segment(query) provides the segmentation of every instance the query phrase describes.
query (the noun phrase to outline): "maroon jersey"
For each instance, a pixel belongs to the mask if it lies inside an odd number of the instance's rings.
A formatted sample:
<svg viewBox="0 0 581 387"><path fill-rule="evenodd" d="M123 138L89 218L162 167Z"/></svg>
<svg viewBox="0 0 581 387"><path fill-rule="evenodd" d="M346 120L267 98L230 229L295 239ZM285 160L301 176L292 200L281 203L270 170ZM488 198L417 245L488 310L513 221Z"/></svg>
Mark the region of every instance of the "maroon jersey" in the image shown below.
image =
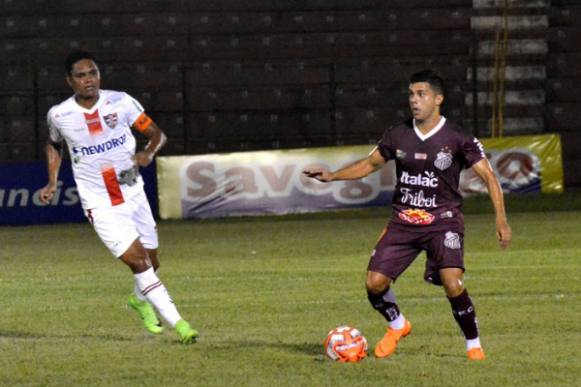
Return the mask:
<svg viewBox="0 0 581 387"><path fill-rule="evenodd" d="M400 225L412 231L445 231L450 229L463 233L462 197L459 191L460 172L486 157L482 145L476 138L462 133L461 128L442 117L438 125L425 136L416 128L412 119L393 126L386 131L378 144L378 149L385 160L395 159L397 182L392 202L392 217L389 223Z"/></svg>

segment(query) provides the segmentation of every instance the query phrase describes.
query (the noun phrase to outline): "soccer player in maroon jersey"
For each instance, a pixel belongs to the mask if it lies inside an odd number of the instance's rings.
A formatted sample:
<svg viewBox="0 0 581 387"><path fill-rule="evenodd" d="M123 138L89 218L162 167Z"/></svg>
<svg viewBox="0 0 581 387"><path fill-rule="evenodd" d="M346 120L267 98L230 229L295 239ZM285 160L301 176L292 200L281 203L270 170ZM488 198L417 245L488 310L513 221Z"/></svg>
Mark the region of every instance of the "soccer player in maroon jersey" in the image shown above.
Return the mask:
<svg viewBox="0 0 581 387"><path fill-rule="evenodd" d="M389 323L386 334L377 344L374 352L377 357L387 357L394 353L400 339L411 333L411 324L400 311L391 285L414 260L421 251L428 252L424 280L443 287L451 305L453 315L466 338L467 355L470 360L483 360L485 356L479 338L477 321L474 306L463 283L464 262L463 257L463 245L464 223L462 209L462 197L459 191L460 172L465 168L470 168L486 183L496 216L496 232L501 247L506 247L510 244L512 233L506 217L502 190L479 141L474 137L464 134L460 127L450 122L440 114L440 108L444 100L444 81L430 69L411 75L409 90L409 105L413 116L409 120L399 123L386 130L378 144L368 156L334 172L321 168L306 169L303 174L323 182L360 179L378 170L389 160L395 160L397 181L392 202L392 215L388 225L374 249L368 267L366 286L369 300L373 306Z"/></svg>

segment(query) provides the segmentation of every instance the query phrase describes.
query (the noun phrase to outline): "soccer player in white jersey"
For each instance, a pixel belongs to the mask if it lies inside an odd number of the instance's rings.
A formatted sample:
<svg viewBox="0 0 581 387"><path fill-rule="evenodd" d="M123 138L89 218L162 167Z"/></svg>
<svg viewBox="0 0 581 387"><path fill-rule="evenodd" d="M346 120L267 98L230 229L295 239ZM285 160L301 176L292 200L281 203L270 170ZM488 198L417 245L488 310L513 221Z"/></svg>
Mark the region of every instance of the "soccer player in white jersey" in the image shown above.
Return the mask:
<svg viewBox="0 0 581 387"><path fill-rule="evenodd" d="M131 269L135 278L135 289L128 302L129 306L137 312L142 319L147 330L156 335L164 331L153 306L169 325L175 328L181 342L185 344L195 342L198 333L186 320L182 319L167 290L156 274L159 264L157 251L158 241L156 225L143 189L143 181L137 168L148 166L167 140L165 134L145 113L141 105L127 93L100 89L100 73L94 57L89 53L74 49L65 60L66 79L75 94L49 110L47 117L49 129L49 138L45 149L48 167L48 184L40 191L41 201L49 203L56 191L58 176L62 158L62 143L66 142L71 156L73 173L85 214L100 238L110 251ZM143 150L136 153L136 141L131 131L132 127L150 140Z"/></svg>

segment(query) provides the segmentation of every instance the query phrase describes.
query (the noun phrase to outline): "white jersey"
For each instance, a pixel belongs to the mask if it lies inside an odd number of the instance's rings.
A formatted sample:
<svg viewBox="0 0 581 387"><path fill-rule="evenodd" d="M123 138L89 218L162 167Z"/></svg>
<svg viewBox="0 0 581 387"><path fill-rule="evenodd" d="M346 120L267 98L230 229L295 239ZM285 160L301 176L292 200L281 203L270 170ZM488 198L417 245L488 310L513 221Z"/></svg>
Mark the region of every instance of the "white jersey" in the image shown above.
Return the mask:
<svg viewBox="0 0 581 387"><path fill-rule="evenodd" d="M54 142L65 140L68 145L74 176L84 210L114 206L122 203L143 191L143 181L136 168L132 158L135 154L136 142L130 128L138 120L146 118L143 107L127 93L107 90L101 90L97 103L90 109L85 109L76 102L74 96L51 108L47 116L50 139Z"/></svg>

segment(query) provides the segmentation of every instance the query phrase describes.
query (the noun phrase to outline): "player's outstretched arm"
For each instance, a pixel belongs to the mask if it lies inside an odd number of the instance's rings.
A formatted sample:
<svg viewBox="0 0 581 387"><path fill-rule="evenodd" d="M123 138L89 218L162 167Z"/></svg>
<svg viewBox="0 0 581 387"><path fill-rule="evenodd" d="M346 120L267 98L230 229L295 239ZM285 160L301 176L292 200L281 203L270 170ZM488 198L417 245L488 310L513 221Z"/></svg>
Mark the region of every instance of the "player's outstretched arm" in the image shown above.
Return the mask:
<svg viewBox="0 0 581 387"><path fill-rule="evenodd" d="M508 247L512 238L512 231L507 221L504 202L503 194L501 186L488 160L486 159L482 159L471 167L477 175L487 184L488 192L494 207L496 216L496 226L497 236L501 247Z"/></svg>
<svg viewBox="0 0 581 387"><path fill-rule="evenodd" d="M317 168L307 169L302 172L307 176L322 182L329 182L339 180L355 180L366 176L378 170L386 162L376 146L368 156L334 172L328 170L323 168Z"/></svg>
<svg viewBox="0 0 581 387"><path fill-rule="evenodd" d="M39 194L41 202L48 204L52 199L57 188L58 179L58 175L62 161L62 142L56 143L49 141L45 147L45 153L47 158L48 178L48 182L46 186L42 188Z"/></svg>
<svg viewBox="0 0 581 387"><path fill-rule="evenodd" d="M149 165L153 160L154 157L165 144L167 140L165 133L159 128L155 122L151 121L148 127L139 131L146 136L149 140L145 148L141 151L136 153L134 157L135 158L135 162L138 166L145 167Z"/></svg>

